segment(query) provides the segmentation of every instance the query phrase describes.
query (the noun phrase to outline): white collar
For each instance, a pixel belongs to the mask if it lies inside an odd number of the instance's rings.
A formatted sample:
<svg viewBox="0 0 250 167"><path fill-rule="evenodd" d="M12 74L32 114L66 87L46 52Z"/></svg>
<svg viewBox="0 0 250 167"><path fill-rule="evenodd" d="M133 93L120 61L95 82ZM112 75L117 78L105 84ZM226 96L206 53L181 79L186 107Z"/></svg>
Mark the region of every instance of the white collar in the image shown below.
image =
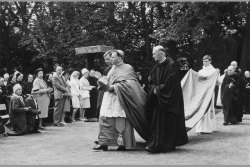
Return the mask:
<svg viewBox="0 0 250 167"><path fill-rule="evenodd" d="M166 60L166 56L160 63L159 61L160 64Z"/></svg>

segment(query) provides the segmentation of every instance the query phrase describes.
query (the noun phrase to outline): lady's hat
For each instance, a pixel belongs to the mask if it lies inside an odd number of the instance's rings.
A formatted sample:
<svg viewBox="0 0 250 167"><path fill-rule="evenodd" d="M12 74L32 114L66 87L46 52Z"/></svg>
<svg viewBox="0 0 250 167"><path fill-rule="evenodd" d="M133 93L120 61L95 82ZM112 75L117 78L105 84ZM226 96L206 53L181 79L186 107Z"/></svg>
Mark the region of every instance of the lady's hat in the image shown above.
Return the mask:
<svg viewBox="0 0 250 167"><path fill-rule="evenodd" d="M40 71L44 71L43 70L42 68L39 68L35 70L35 75L37 76Z"/></svg>
<svg viewBox="0 0 250 167"><path fill-rule="evenodd" d="M85 68L84 67L81 71L81 72L83 76L87 71L89 74L89 71Z"/></svg>

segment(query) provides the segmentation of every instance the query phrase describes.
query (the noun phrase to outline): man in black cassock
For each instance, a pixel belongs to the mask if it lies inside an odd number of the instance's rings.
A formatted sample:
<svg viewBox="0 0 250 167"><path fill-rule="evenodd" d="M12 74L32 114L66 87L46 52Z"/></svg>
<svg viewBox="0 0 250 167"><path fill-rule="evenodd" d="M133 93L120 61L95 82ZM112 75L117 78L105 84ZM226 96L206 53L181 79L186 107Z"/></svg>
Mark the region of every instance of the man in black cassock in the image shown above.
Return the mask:
<svg viewBox="0 0 250 167"><path fill-rule="evenodd" d="M236 78L238 78L239 86L238 84L239 88L239 92L238 99L239 97L238 103L239 101L238 107L239 107L237 111L237 120L238 122L242 122L243 112L243 108L245 96L244 92L245 88L244 83L244 75L242 71L238 66L238 63L236 61L232 61L230 65L231 66L234 68L235 72L234 73L239 76Z"/></svg>
<svg viewBox="0 0 250 167"><path fill-rule="evenodd" d="M174 61L169 57L167 57L164 47L160 46L156 46L153 50L153 57L157 63L153 68L148 78L149 80L147 107L148 121L150 122L152 134L147 144L146 149L147 151L152 153L169 151L174 150L176 146L180 146L185 144L188 142L188 138L185 125L184 110L184 105L182 91L180 82L179 78L178 69Z"/></svg>
<svg viewBox="0 0 250 167"><path fill-rule="evenodd" d="M239 110L241 110L241 101L240 94L241 80L240 76L236 73L235 68L232 66L230 66L229 65L227 74L223 80L221 87L221 95L222 103L223 107L224 121L223 125L228 125L229 123L234 124L235 124L241 120L238 120Z"/></svg>
<svg viewBox="0 0 250 167"><path fill-rule="evenodd" d="M249 71L245 71L244 87L244 92L245 96L243 108L243 113L246 114L250 114L250 73Z"/></svg>
<svg viewBox="0 0 250 167"><path fill-rule="evenodd" d="M97 111L96 112L97 108L97 104L98 94L97 89L92 89L90 92L90 105L91 107L86 109L85 115L87 118L88 119L83 122L96 122L98 121L97 117L98 119L97 113L96 115ZM93 75L94 72L96 72L92 69L91 71L90 69L90 75L88 79L90 85L97 87L97 80Z"/></svg>

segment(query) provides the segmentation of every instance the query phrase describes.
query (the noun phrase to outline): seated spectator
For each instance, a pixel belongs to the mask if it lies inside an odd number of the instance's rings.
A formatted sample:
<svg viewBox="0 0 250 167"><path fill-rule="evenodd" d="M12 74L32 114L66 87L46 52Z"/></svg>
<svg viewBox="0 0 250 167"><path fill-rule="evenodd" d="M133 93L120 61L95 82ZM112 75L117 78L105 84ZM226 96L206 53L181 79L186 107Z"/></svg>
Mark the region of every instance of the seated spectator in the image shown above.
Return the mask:
<svg viewBox="0 0 250 167"><path fill-rule="evenodd" d="M4 76L4 85L6 86L9 78L9 74L7 73L5 73Z"/></svg>
<svg viewBox="0 0 250 167"><path fill-rule="evenodd" d="M32 74L28 74L27 80L25 83L24 81L23 94L25 96L25 100L31 92L33 87L33 75Z"/></svg>
<svg viewBox="0 0 250 167"><path fill-rule="evenodd" d="M16 83L16 79L15 75L11 74L13 75L10 75L8 82L6 86L7 92L8 95L12 95L13 91L13 87Z"/></svg>
<svg viewBox="0 0 250 167"><path fill-rule="evenodd" d="M4 84L4 78L0 77L0 105L6 104L5 105L6 107L7 105L6 101L7 102L6 100L7 96L6 86ZM4 114L7 114L6 110Z"/></svg>
<svg viewBox="0 0 250 167"><path fill-rule="evenodd" d="M20 84L22 87L23 89L24 85L23 78L23 74L20 72L19 71L16 75L16 83Z"/></svg>

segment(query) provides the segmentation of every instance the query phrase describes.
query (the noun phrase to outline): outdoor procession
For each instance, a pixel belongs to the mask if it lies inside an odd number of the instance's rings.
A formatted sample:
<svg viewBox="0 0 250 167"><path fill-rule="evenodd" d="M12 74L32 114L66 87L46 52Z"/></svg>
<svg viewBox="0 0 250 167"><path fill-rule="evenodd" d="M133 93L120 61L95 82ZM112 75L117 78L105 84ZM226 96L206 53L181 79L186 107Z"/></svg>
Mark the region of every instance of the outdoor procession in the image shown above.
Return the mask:
<svg viewBox="0 0 250 167"><path fill-rule="evenodd" d="M94 2L18 1L0 1L0 152L0 165L246 165L250 164L250 13L250 4L246 2L204 2L172 1L152 2L136 1Z"/></svg>

